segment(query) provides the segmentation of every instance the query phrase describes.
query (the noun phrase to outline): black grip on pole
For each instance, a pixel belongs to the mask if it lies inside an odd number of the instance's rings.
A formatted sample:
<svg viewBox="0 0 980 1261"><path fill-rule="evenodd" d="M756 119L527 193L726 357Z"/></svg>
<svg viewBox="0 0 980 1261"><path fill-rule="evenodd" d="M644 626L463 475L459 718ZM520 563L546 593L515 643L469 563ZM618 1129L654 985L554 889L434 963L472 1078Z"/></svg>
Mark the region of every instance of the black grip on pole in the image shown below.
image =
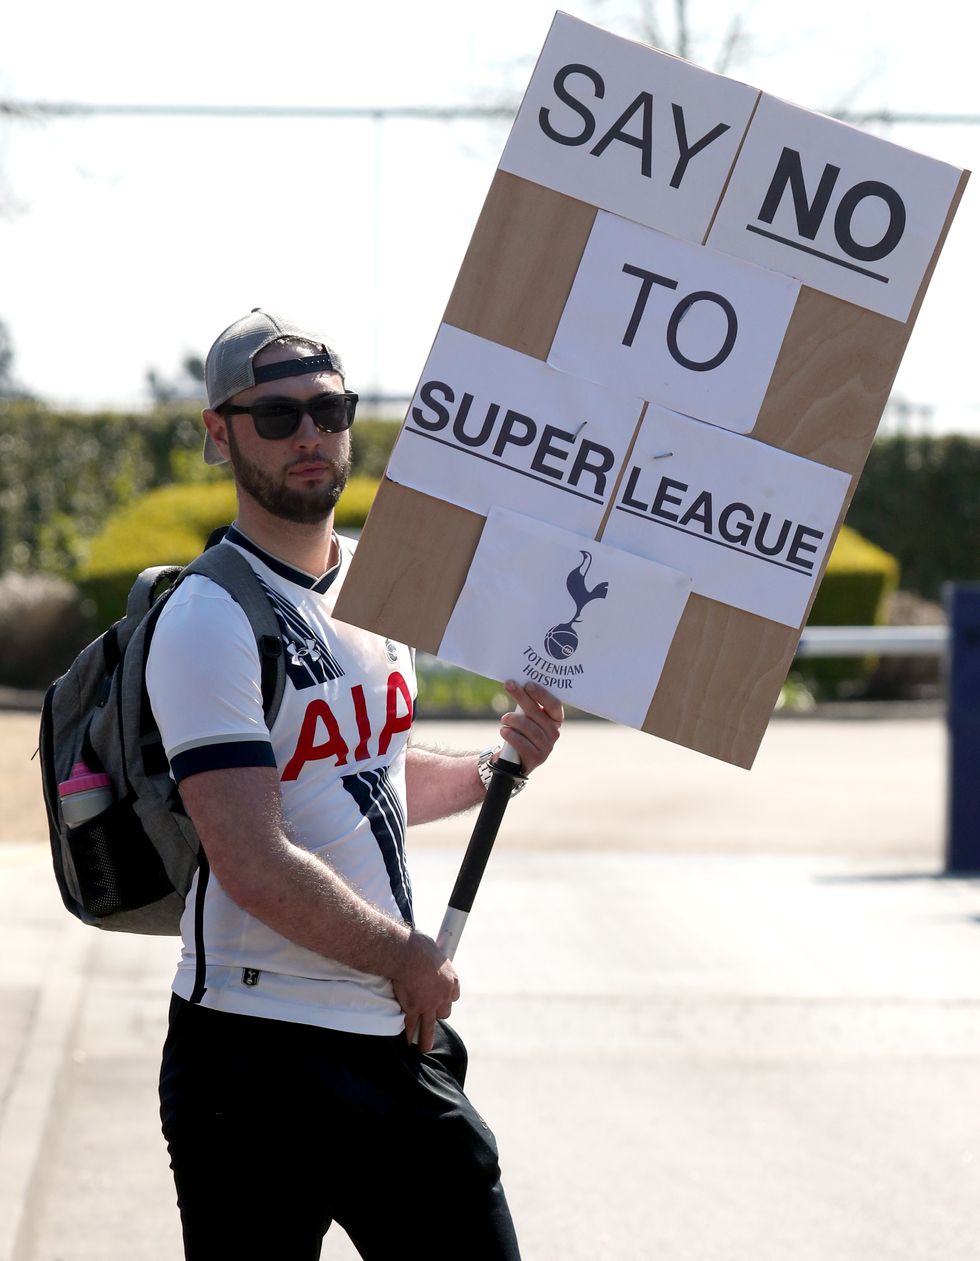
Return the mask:
<svg viewBox="0 0 980 1261"><path fill-rule="evenodd" d="M503 815L509 802L515 781L521 778L521 767L517 764L499 759L496 763L491 763L492 778L471 835L449 902L451 908L464 912L470 912L489 859Z"/></svg>

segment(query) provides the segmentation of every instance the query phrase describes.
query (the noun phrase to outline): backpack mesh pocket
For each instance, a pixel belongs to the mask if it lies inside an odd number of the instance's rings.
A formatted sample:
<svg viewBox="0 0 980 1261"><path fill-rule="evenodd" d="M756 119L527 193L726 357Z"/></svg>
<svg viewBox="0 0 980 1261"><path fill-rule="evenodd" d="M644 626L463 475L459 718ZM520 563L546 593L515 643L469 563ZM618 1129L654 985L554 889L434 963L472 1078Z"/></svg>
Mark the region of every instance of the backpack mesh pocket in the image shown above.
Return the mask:
<svg viewBox="0 0 980 1261"><path fill-rule="evenodd" d="M173 889L162 862L130 803L122 800L67 833L67 845L79 887L81 903L88 913L99 918L149 905L172 893Z"/></svg>

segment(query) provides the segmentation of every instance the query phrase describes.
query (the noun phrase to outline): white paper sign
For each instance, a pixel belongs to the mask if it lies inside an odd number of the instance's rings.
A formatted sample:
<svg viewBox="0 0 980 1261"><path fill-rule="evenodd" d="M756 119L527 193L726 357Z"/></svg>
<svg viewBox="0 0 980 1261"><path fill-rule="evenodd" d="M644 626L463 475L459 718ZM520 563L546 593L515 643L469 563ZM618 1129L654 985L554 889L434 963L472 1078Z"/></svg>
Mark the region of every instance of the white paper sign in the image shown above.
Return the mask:
<svg viewBox="0 0 980 1261"><path fill-rule="evenodd" d="M389 479L485 515L494 503L585 533L595 535L643 406L639 399L557 371L539 361L444 324L440 329L386 471Z"/></svg>
<svg viewBox="0 0 980 1261"><path fill-rule="evenodd" d="M651 405L645 417L602 540L691 574L696 593L795 628L800 626L850 484L850 475Z"/></svg>
<svg viewBox="0 0 980 1261"><path fill-rule="evenodd" d="M499 165L501 169L682 238L702 242L759 94L756 90L642 45L613 35L562 13L556 15Z"/></svg>
<svg viewBox="0 0 980 1261"><path fill-rule="evenodd" d="M651 229L600 211L592 229L548 357L548 363L559 370L583 376L663 404L677 411L741 433L750 431L757 419L800 287L796 281L738 261L704 247L679 241Z"/></svg>
<svg viewBox="0 0 980 1261"><path fill-rule="evenodd" d="M961 172L953 167L774 98L763 95L708 240L710 246L800 279L807 285L901 321L906 320L942 230Z"/></svg>
<svg viewBox="0 0 980 1261"><path fill-rule="evenodd" d="M582 709L634 727L642 726L692 583L687 575L535 520L494 508L490 513L462 591L447 626L438 656L492 678L539 682L563 701Z"/></svg>

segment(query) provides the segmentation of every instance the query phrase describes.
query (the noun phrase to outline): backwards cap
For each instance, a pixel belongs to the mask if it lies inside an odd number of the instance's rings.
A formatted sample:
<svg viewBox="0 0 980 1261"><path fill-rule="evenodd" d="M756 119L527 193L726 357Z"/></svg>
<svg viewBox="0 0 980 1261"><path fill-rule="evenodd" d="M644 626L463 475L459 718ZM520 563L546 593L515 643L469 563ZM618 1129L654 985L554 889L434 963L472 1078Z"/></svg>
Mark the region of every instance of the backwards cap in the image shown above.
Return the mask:
<svg viewBox="0 0 980 1261"><path fill-rule="evenodd" d="M334 372L344 377L344 369L339 355L326 338L289 319L255 308L250 313L231 324L218 336L208 353L205 365L205 382L209 408L215 409L235 395L256 385L271 380L318 371ZM322 354L255 368L253 359L265 347L284 337L299 338L320 347ZM208 434L204 446L204 460L210 464L220 464L226 461Z"/></svg>

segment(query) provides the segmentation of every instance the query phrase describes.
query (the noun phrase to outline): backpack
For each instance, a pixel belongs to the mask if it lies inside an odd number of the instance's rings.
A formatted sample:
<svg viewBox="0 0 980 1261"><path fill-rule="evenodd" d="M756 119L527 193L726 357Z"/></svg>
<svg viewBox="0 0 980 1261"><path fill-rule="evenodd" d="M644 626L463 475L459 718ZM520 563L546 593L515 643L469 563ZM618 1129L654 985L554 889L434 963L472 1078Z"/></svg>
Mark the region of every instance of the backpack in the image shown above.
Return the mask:
<svg viewBox="0 0 980 1261"><path fill-rule="evenodd" d="M210 546L188 566L159 566L142 571L132 587L124 616L81 652L67 672L49 687L43 704L40 731L40 760L55 876L66 908L84 923L111 930L160 935L177 934L184 903L196 871L206 880L208 867L195 830L183 808L153 716L145 684L145 668L154 628L172 592L191 574L203 574L225 589L243 608L255 634L262 670L262 692L266 723L271 729L282 699L285 677L280 628L271 603L249 562L232 546ZM58 786L79 762L110 777L115 801L105 810L75 827L66 826L59 807ZM174 585L159 595L159 588L169 580Z"/></svg>

